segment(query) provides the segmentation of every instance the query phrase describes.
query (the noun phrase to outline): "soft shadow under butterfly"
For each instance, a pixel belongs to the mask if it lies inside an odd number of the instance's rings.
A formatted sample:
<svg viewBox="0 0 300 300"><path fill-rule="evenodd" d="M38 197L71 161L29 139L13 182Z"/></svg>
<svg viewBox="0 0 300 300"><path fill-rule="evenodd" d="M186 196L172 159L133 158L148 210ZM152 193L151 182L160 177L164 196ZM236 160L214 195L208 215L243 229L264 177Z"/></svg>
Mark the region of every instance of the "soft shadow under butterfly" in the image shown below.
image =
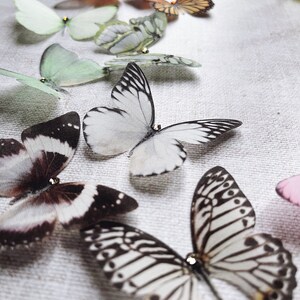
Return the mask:
<svg viewBox="0 0 300 300"><path fill-rule="evenodd" d="M156 175L172 171L181 166L184 162L187 156L184 148L180 141L192 144L200 144L208 142L215 139L221 135L241 125L240 121L228 119L213 119L189 121L171 125L162 129L158 126L154 126L155 116L154 105L149 85L145 76L136 63L129 63L126 68L120 80L112 90L112 97L113 103L111 107L96 107L89 111L84 118L83 125L84 136L87 143L95 153L103 155L115 155L120 154L131 149L130 154L130 171L132 175L139 176L147 176Z"/></svg>
<svg viewBox="0 0 300 300"><path fill-rule="evenodd" d="M146 0L149 2L153 3L153 7L158 11L163 12L168 15L179 15L177 14L186 12L194 16L200 16L204 14L209 10L213 8L214 4L211 0L174 0L170 1L164 0Z"/></svg>
<svg viewBox="0 0 300 300"><path fill-rule="evenodd" d="M99 29L99 25L107 22L113 18L117 11L117 7L113 6L108 6L102 7L85 12L75 17L71 18L66 17L60 18L54 11L38 1L34 0L14 0L16 6L18 10L16 14L16 18L19 23L29 30L37 34L44 35L48 35L56 33L65 28L67 28L71 37L75 40L80 40L93 38Z"/></svg>
<svg viewBox="0 0 300 300"><path fill-rule="evenodd" d="M22 144L14 139L0 139L0 197L13 197L15 204L6 212L0 215L0 249L13 248L20 245L27 246L51 234L58 220L66 228L75 226L82 228L103 218L130 211L137 208L138 204L134 199L118 191L105 186L83 182L76 182L60 184L57 176L68 164L73 156L78 144L80 132L80 120L77 112L71 112L50 121L32 126L22 132Z"/></svg>
<svg viewBox="0 0 300 300"><path fill-rule="evenodd" d="M193 248L193 252L184 259L172 249L154 237L136 228L118 223L104 221L82 231L82 236L99 263L107 277L116 288L134 296L143 296L147 299L156 300L193 300L200 299L197 295L197 279L205 281L212 290L217 299L221 299L211 282L210 277L226 281L236 286L250 298L258 300L292 300L292 292L296 285L295 274L297 268L293 265L291 255L283 246L281 241L268 234L250 234L255 224L255 214L250 202L244 195L231 175L221 167L215 167L207 172L199 182L194 194L191 210L191 228Z"/></svg>

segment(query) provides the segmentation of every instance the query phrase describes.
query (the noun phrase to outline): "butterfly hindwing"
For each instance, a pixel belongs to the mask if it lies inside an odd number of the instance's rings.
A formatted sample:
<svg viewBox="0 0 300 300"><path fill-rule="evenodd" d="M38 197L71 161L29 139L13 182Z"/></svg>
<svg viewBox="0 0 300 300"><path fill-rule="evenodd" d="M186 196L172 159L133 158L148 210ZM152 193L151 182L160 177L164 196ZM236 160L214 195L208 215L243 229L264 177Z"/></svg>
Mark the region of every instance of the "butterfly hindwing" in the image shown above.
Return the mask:
<svg viewBox="0 0 300 300"><path fill-rule="evenodd" d="M196 282L196 278L191 271L183 259L176 253L160 241L138 229L118 223L104 221L83 231L82 232L82 238L88 243L90 251L95 255L106 276L115 287L131 295L140 296L147 296L147 299L172 300L193 300L197 299Z"/></svg>
<svg viewBox="0 0 300 300"><path fill-rule="evenodd" d="M69 183L61 184L51 187L49 191L54 203L60 223L67 228L75 225L81 228L97 222L101 219L129 212L137 208L138 204L133 198L119 191L105 186L86 183L75 182L73 183Z"/></svg>
<svg viewBox="0 0 300 300"><path fill-rule="evenodd" d="M295 204L300 205L300 175L296 175L298 176L293 176L284 180L283 180L277 184L276 188L276 192L284 199L290 202Z"/></svg>
<svg viewBox="0 0 300 300"><path fill-rule="evenodd" d="M183 146L179 141L194 144L200 144L208 142L215 139L221 135L241 125L241 122L236 120L224 119L216 119L212 120L199 120L179 123L167 127L157 132L134 148L132 152L130 163L130 171L133 176L147 176L156 175L172 171L181 166L184 162L186 158L186 152Z"/></svg>
<svg viewBox="0 0 300 300"><path fill-rule="evenodd" d="M253 299L284 300L291 300L293 289L297 286L295 278L296 268L292 262L291 254L284 248L281 241L267 234L256 234L251 236L245 237L237 241L225 248L210 260L209 264L206 265L207 269L212 277L224 280L236 286Z"/></svg>

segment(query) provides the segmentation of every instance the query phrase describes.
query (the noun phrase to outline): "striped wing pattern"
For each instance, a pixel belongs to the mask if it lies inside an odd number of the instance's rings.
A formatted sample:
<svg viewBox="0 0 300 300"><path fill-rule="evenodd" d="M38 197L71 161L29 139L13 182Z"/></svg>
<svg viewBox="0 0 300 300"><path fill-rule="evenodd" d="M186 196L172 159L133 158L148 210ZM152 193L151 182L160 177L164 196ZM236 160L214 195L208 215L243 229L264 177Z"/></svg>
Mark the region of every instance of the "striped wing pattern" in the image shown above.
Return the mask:
<svg viewBox="0 0 300 300"><path fill-rule="evenodd" d="M118 223L104 221L99 223L95 226L82 231L82 236L89 246L90 251L94 254L105 274L115 287L131 295L140 296L145 296L149 299L154 300L193 300L197 299L196 290L196 283L197 279L185 262L180 256L160 241L138 229Z"/></svg>
<svg viewBox="0 0 300 300"><path fill-rule="evenodd" d="M210 276L224 280L238 287L252 299L271 299L287 300L292 299L292 292L296 285L295 277L296 269L292 262L291 254L283 247L281 241L267 234L259 234L249 235L255 224L255 215L252 206L240 189L232 176L222 167L215 167L207 172L200 181L195 191L192 206L191 216L192 238L196 255Z"/></svg>
<svg viewBox="0 0 300 300"><path fill-rule="evenodd" d="M160 12L163 12L168 15L179 15L177 14L186 12L190 14L195 16L199 16L205 13L212 8L213 8L214 4L211 0L185 0L169 1L171 2L164 0L148 0L149 2L153 2L153 5L156 10Z"/></svg>

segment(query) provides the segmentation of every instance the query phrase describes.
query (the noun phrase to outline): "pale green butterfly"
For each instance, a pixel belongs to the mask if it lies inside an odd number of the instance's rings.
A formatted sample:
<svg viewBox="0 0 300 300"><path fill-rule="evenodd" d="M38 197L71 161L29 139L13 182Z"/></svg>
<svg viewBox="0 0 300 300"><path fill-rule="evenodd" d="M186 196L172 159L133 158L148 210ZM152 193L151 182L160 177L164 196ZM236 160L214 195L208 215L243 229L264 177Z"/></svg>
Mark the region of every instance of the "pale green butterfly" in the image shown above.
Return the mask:
<svg viewBox="0 0 300 300"><path fill-rule="evenodd" d="M109 61L105 62L105 64L109 71L124 70L129 62L134 62L140 66L146 67L152 65L171 66L175 66L198 67L202 66L197 62L193 60L186 58L178 56L171 55L169 54L147 53L148 54L133 55L121 56Z"/></svg>
<svg viewBox="0 0 300 300"><path fill-rule="evenodd" d="M121 21L112 21L100 26L100 28L95 37L95 43L103 50L110 54L139 53L143 53L147 52L149 47L159 40L162 37L167 25L167 18L164 13L156 12L148 16L134 19L130 19L129 24Z"/></svg>
<svg viewBox="0 0 300 300"><path fill-rule="evenodd" d="M107 75L107 71L95 62L88 59L79 59L77 54L64 48L58 44L53 44L46 49L41 57L40 66L40 73L42 77L40 80L33 77L14 72L0 68L0 74L8 77L15 78L20 82L26 85L34 88L59 98L64 90L60 88L89 82L103 77Z"/></svg>
<svg viewBox="0 0 300 300"><path fill-rule="evenodd" d="M18 10L16 14L16 18L19 23L29 30L41 35L49 35L58 32L66 27L73 39L78 40L93 38L99 29L99 25L109 21L113 18L117 11L117 7L113 6L107 6L87 11L73 18L64 17L62 18L57 15L53 10L36 0L14 0L16 6Z"/></svg>

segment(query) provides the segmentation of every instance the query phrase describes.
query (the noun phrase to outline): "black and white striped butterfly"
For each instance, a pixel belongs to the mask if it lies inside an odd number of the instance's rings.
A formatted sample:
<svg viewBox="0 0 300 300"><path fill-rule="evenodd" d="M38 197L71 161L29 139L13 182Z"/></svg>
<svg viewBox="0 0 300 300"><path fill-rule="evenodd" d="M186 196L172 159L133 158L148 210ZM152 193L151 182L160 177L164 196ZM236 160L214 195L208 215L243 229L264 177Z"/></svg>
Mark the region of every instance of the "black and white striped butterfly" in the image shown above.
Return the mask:
<svg viewBox="0 0 300 300"><path fill-rule="evenodd" d="M70 112L53 120L35 125L23 131L21 136L22 144L14 139L0 139L0 197L13 197L16 203L6 212L0 216L0 249L20 245L27 246L31 243L40 240L44 237L51 234L58 220L65 228L75 224L81 228L98 221L103 217L129 212L137 207L137 202L130 197L116 190L96 184L79 182L60 184L57 176L68 164L73 156L78 144L80 133L80 118L76 112Z"/></svg>
<svg viewBox="0 0 300 300"><path fill-rule="evenodd" d="M155 118L155 114L154 105L149 85L145 76L136 63L129 63L126 68L120 80L112 90L113 107L96 107L89 111L84 118L83 126L84 134L87 143L93 151L102 155L116 155L131 150L130 171L132 175L139 176L147 176L156 175L172 171L183 164L187 155L183 145L178 141L194 144L205 143L216 138L224 133L241 125L241 121L226 119L213 119L189 121L171 125L162 129L158 126L154 126Z"/></svg>
<svg viewBox="0 0 300 300"><path fill-rule="evenodd" d="M146 296L146 299L157 300L197 300L196 279L204 279L212 289L218 299L220 298L210 282L209 278L214 277L224 280L236 286L252 299L287 300L292 298L292 292L296 285L295 276L296 268L293 264L291 255L283 246L281 241L268 234L251 233L255 223L255 214L251 204L240 189L231 175L221 167L215 167L207 172L200 180L194 193L191 210L191 228L193 248L193 252L184 259L172 249L154 237L138 229L118 223L104 221L82 231L82 235L90 250L96 257L105 274L115 287L133 296Z"/></svg>

